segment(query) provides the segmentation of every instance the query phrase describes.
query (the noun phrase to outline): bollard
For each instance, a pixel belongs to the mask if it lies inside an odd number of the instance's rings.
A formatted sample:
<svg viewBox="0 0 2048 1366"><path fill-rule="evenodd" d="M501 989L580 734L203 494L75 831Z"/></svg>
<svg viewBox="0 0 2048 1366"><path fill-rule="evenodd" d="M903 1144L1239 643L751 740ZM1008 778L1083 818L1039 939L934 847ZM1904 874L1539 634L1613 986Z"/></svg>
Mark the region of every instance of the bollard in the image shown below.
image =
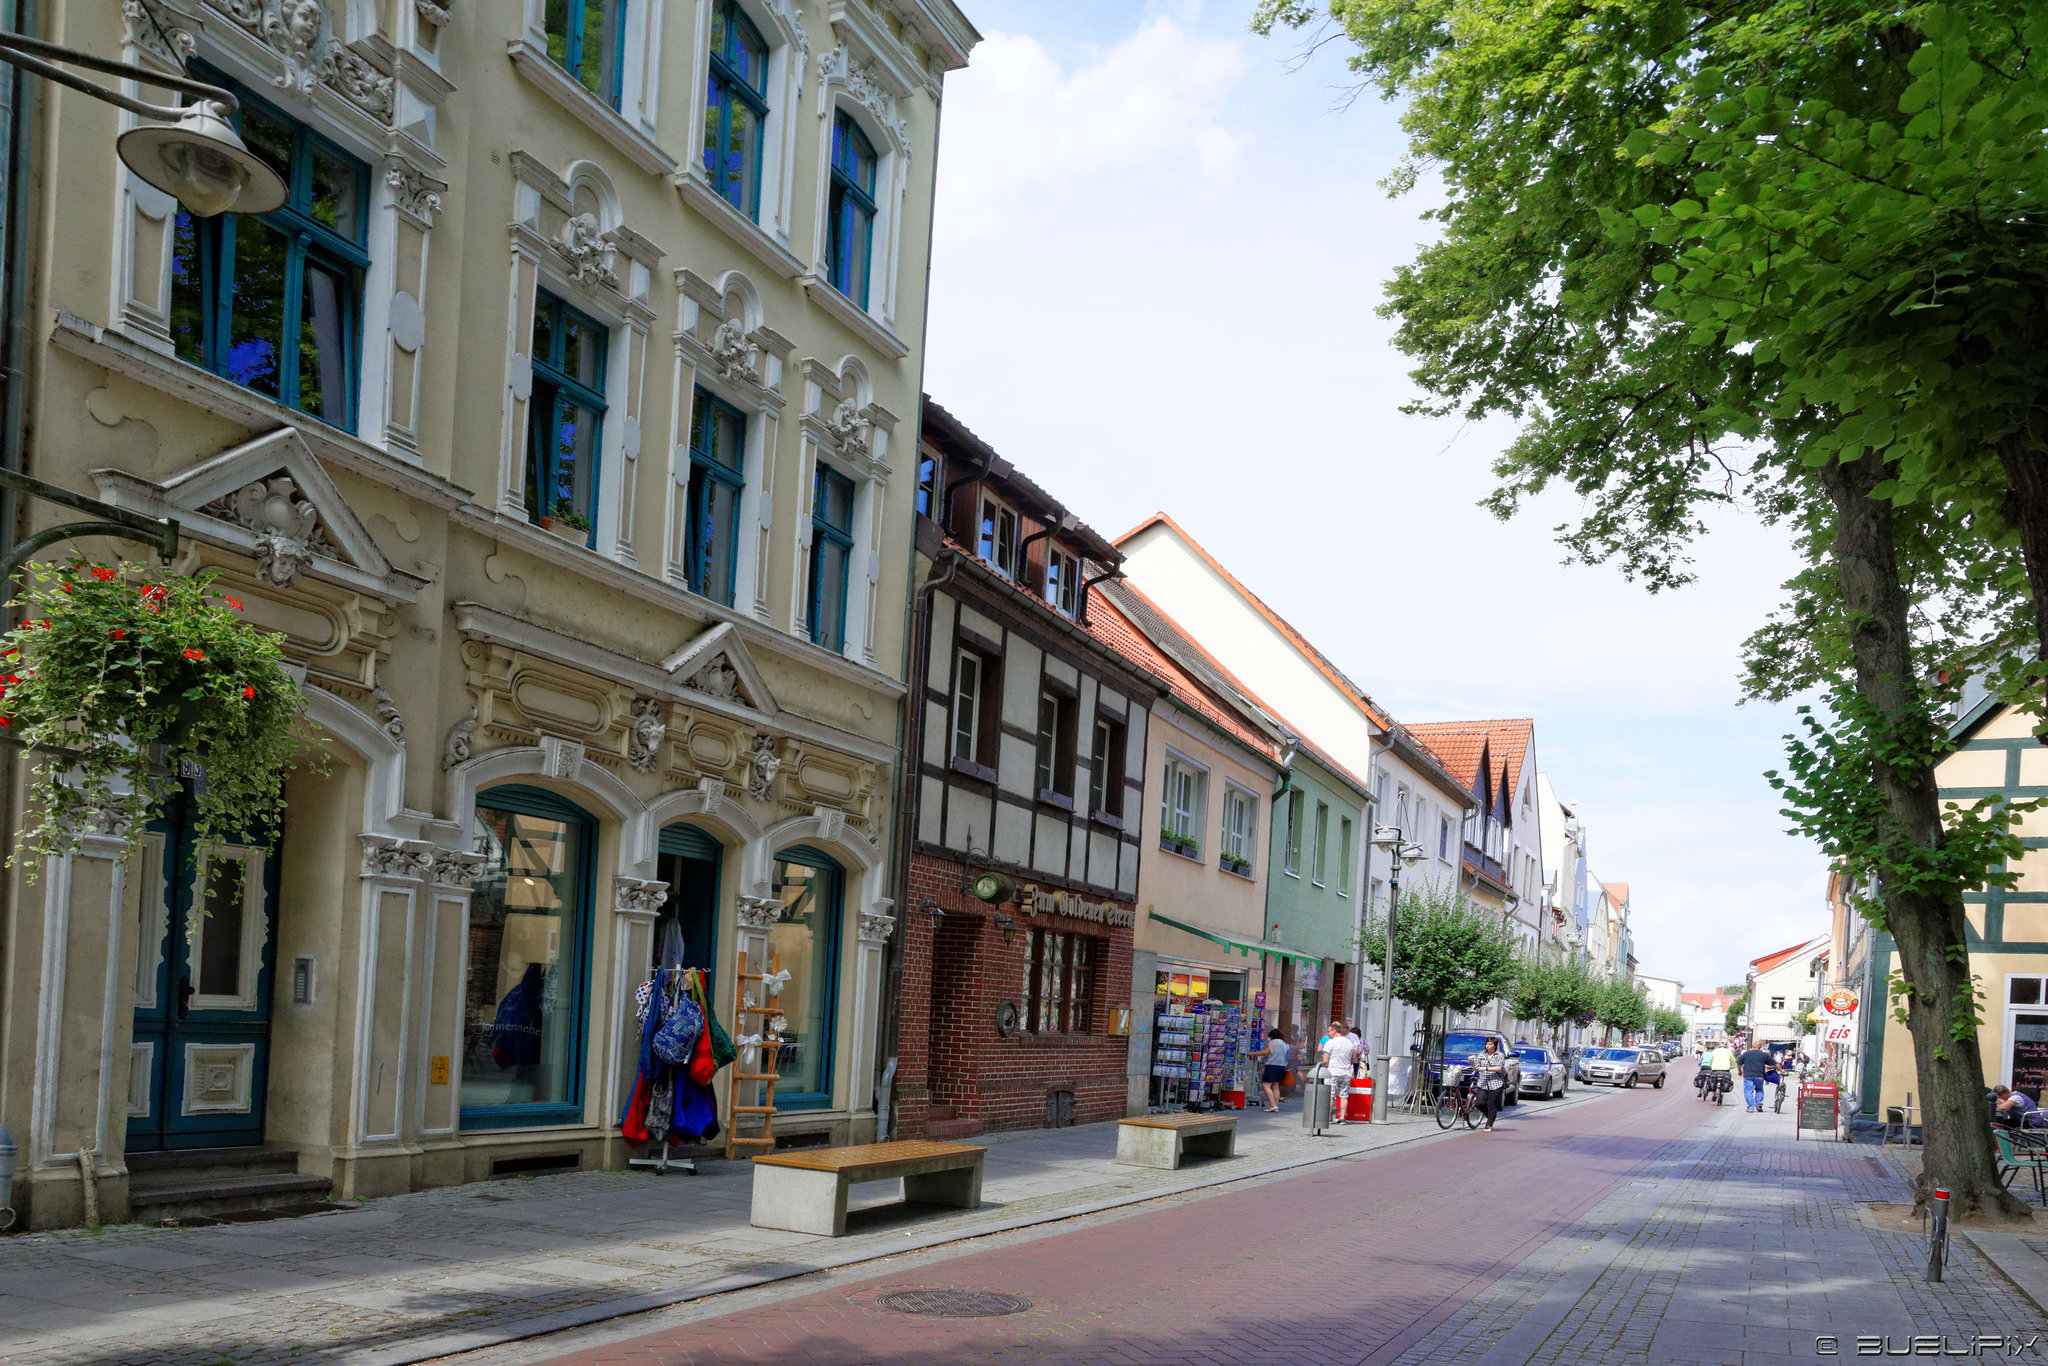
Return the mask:
<svg viewBox="0 0 2048 1366"><path fill-rule="evenodd" d="M1936 1187L1933 1198L1929 1258L1926 1278L1930 1283L1943 1281L1944 1264L1948 1234L1949 1208L1949 1191Z"/></svg>

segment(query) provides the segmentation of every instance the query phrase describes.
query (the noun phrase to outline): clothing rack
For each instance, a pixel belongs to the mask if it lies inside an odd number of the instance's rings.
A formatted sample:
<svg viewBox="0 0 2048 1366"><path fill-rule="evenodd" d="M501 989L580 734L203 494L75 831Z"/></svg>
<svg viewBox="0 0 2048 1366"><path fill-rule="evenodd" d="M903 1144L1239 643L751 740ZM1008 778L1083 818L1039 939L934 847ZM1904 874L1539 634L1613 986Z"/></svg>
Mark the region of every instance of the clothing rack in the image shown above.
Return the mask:
<svg viewBox="0 0 2048 1366"><path fill-rule="evenodd" d="M664 1139L651 1144L657 1155L649 1157L628 1158L628 1167L648 1169L657 1175L666 1175L672 1170L691 1175L699 1174L693 1158L671 1158L669 1143ZM678 966L658 969L651 980L655 994L669 989L669 978L672 973L679 977L688 970ZM649 1010L654 1009L654 1002L650 997ZM687 983L678 983L686 990Z"/></svg>
<svg viewBox="0 0 2048 1366"><path fill-rule="evenodd" d="M726 1126L726 1158L731 1160L739 1146L759 1146L773 1151L774 1088L779 1075L780 1032L769 1026L782 1013L774 998L779 994L779 984L772 993L767 983L781 974L779 955L770 955L767 973L750 973L748 955L743 951L738 954L735 995L735 1040L755 1032L748 1027L752 1016L762 1038L756 1049L756 1066L762 1070L742 1073L735 1060ZM740 1115L759 1115L762 1129L758 1136L740 1136L737 1123ZM758 1105L741 1105L741 1083L759 1086Z"/></svg>

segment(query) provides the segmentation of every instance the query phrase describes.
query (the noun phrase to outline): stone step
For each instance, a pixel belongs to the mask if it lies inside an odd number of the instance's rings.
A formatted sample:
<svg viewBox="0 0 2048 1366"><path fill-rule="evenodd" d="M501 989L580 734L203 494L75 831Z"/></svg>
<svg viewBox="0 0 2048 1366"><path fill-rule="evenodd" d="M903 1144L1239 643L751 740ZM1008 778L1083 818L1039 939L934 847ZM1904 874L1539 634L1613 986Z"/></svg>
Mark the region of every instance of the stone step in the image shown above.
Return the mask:
<svg viewBox="0 0 2048 1366"><path fill-rule="evenodd" d="M125 1155L132 1185L189 1182L205 1177L234 1177L258 1174L288 1174L297 1172L298 1156L295 1149L249 1145L244 1146L140 1152Z"/></svg>
<svg viewBox="0 0 2048 1366"><path fill-rule="evenodd" d="M245 1175L167 1179L161 1175L139 1183L131 1179L129 1202L132 1217L138 1222L151 1223L163 1220L222 1215L323 1200L332 1188L328 1177L282 1172L267 1172Z"/></svg>

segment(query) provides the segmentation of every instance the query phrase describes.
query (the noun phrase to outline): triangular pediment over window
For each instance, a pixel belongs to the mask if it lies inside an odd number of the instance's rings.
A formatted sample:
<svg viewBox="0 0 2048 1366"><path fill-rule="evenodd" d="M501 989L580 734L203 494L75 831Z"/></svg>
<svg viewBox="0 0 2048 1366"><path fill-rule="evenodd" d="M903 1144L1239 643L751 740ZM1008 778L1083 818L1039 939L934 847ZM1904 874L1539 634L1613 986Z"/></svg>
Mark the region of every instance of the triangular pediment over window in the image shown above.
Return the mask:
<svg viewBox="0 0 2048 1366"><path fill-rule="evenodd" d="M413 601L423 580L392 567L299 433L289 426L245 442L159 484L122 470L102 469L91 472L104 497L114 505L179 521L181 532L251 556L264 580L287 588L303 573L393 601Z"/></svg>
<svg viewBox="0 0 2048 1366"><path fill-rule="evenodd" d="M662 667L686 686L717 699L736 702L765 714L773 714L778 708L735 626L728 622L712 626L662 661Z"/></svg>

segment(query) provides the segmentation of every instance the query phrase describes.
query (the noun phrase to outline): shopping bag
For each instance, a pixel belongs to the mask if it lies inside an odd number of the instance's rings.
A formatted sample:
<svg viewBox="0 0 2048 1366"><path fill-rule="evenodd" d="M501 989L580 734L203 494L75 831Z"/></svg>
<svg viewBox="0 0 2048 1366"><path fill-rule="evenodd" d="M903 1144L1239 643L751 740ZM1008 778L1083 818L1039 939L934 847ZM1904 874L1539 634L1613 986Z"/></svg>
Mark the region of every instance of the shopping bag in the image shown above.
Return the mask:
<svg viewBox="0 0 2048 1366"><path fill-rule="evenodd" d="M712 1041L709 1029L700 1031L688 1065L688 1073L690 1080L700 1085L709 1084L716 1070L712 1048Z"/></svg>

